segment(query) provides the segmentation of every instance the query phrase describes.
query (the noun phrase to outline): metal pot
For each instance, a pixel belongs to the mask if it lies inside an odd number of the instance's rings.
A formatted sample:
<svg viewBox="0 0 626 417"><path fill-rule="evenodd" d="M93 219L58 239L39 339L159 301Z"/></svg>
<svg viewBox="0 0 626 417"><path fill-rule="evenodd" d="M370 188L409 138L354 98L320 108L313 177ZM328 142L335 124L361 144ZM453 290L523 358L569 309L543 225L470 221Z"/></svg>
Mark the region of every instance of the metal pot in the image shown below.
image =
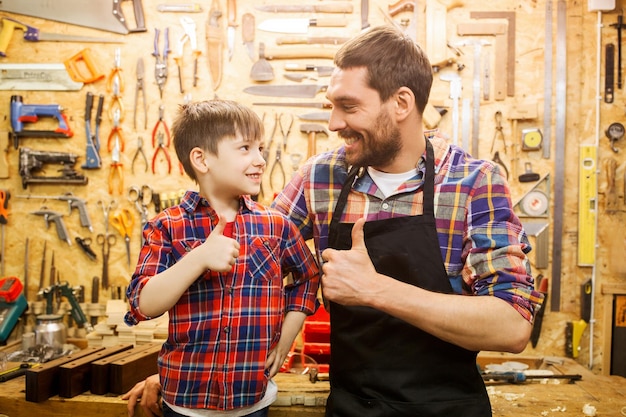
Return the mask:
<svg viewBox="0 0 626 417"><path fill-rule="evenodd" d="M35 328L36 343L44 345L52 346L57 353L62 352L63 350L63 346L66 342L67 336L67 328L63 321L63 315L47 314L45 315L41 315L37 317L37 324Z"/></svg>

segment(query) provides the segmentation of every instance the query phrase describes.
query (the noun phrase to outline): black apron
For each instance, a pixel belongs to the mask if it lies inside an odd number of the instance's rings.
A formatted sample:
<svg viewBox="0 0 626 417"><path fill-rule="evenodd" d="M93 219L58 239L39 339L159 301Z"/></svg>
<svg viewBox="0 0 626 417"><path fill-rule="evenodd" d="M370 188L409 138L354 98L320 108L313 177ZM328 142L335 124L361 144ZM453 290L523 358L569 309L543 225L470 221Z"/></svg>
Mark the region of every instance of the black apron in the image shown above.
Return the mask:
<svg viewBox="0 0 626 417"><path fill-rule="evenodd" d="M489 398L476 364L476 352L467 350L442 340L401 320L369 307L349 307L330 302L331 339L330 376L331 390L326 409L326 417L397 417L404 416L417 417L426 416L449 417L484 417L492 415ZM434 158L432 144L427 140L427 156L424 186L424 209L422 215L367 222L364 228L366 246L377 272L430 291L452 294L452 288L442 260L434 217ZM329 247L342 250L351 249L351 224L339 222L358 168L353 168L343 186L330 226Z"/></svg>

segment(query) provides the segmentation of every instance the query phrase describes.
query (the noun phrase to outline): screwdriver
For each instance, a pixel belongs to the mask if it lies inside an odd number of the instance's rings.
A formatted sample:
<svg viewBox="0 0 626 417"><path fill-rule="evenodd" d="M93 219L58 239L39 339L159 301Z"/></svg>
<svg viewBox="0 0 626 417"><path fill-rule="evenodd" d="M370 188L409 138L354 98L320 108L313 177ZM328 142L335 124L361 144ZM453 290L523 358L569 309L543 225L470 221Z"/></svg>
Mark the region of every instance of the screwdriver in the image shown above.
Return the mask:
<svg viewBox="0 0 626 417"><path fill-rule="evenodd" d="M569 383L582 379L582 375L578 374L573 374L569 375L565 374L543 375L528 375L523 372L506 371L508 372L481 373L484 381L499 381L511 383L521 383L533 379L543 379L547 378L554 379L567 379Z"/></svg>
<svg viewBox="0 0 626 417"><path fill-rule="evenodd" d="M10 194L8 190L1 189L0 192L0 251L0 277L4 277L5 258L4 254L5 246L5 226L8 222L8 203L10 198Z"/></svg>

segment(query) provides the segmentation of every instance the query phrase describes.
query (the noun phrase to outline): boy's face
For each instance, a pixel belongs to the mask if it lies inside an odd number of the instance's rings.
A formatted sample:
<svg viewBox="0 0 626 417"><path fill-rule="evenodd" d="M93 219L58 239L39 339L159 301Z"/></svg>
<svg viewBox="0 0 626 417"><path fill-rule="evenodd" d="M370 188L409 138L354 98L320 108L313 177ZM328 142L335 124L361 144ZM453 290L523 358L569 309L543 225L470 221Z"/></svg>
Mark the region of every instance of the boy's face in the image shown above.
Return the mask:
<svg viewBox="0 0 626 417"><path fill-rule="evenodd" d="M263 144L262 140L246 140L239 135L235 137L226 137L219 142L217 155L206 153L207 161L213 189L218 192L234 196L247 195L257 195L260 191L262 176L266 166L266 162L262 156Z"/></svg>

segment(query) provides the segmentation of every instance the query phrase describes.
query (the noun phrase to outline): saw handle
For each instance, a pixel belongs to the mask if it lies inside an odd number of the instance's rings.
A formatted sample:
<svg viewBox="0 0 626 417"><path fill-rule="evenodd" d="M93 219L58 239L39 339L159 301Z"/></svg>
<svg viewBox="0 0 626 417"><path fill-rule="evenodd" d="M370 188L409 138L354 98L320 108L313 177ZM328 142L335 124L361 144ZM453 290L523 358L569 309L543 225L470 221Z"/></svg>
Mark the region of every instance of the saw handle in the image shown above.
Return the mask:
<svg viewBox="0 0 626 417"><path fill-rule="evenodd" d="M0 56L6 57L6 52L13 35L15 29L20 29L28 32L29 27L16 20L9 18L2 18L2 29L0 32Z"/></svg>

